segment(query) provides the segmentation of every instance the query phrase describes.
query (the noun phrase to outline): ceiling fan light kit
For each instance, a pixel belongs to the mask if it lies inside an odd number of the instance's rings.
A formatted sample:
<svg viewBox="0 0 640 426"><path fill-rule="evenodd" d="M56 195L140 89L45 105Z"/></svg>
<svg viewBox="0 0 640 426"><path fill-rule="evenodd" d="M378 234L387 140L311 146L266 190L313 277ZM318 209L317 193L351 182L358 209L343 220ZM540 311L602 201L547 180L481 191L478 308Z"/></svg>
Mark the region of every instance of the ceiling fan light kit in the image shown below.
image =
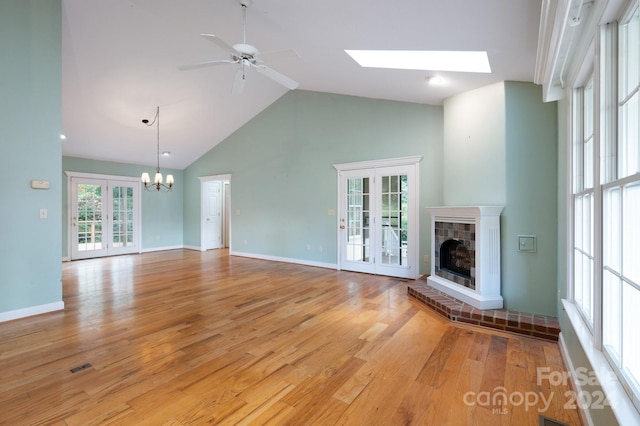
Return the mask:
<svg viewBox="0 0 640 426"><path fill-rule="evenodd" d="M184 71L213 66L228 64L234 64L242 66L236 72L232 89L233 94L238 95L243 92L246 79L246 68L253 68L260 73L290 90L295 90L298 86L298 82L287 76L263 64L260 58L260 51L254 46L246 42L246 8L253 2L250 0L238 0L243 10L243 42L232 45L228 43L224 40L213 34L201 34L202 37L218 46L230 55L230 59L223 59L210 61L187 65L178 66L178 69ZM276 56L283 57L287 56L300 57L295 51L290 49L285 51L270 52L264 56Z"/></svg>

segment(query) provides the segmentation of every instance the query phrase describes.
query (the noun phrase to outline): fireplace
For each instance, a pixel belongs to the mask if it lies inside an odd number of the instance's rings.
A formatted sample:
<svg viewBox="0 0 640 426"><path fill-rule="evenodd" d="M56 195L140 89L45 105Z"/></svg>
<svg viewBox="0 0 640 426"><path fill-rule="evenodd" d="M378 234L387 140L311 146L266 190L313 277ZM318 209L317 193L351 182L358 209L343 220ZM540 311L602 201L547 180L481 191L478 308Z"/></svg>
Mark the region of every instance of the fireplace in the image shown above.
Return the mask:
<svg viewBox="0 0 640 426"><path fill-rule="evenodd" d="M428 208L432 221L432 246L431 255L433 260L431 270L431 274L427 280L428 285L480 309L491 309L502 308L503 302L500 292L500 220L501 206L479 206L475 207L440 207Z"/></svg>

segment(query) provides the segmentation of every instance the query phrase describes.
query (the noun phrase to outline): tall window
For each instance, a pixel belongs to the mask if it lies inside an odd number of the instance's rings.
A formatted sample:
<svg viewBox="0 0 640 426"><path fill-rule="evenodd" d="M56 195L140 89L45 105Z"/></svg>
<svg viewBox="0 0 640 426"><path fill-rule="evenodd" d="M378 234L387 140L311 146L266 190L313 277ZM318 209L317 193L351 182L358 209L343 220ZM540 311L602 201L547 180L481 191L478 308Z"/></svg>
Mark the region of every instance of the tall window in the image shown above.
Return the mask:
<svg viewBox="0 0 640 426"><path fill-rule="evenodd" d="M594 301L594 169L594 101L593 76L584 87L575 91L574 96L573 186L574 222L574 301L591 329L593 325Z"/></svg>
<svg viewBox="0 0 640 426"><path fill-rule="evenodd" d="M601 56L607 60L597 65L599 78L595 85L593 77L581 88L575 90L573 96L572 190L573 204L573 299L595 337L594 341L602 343L601 349L623 383L633 402L640 411L640 340L637 333L640 325L640 71L640 15L637 0L620 21L616 35L611 26L602 28ZM594 169L597 164L600 168L597 183ZM594 133L594 121L600 124L599 132ZM617 67L608 68L608 63L616 63Z"/></svg>
<svg viewBox="0 0 640 426"><path fill-rule="evenodd" d="M602 304L603 322L602 339L605 353L637 395L640 395L640 340L637 335L640 322L640 173L639 111L640 57L640 19L637 3L634 10L619 27L618 68L618 120L619 124L617 140L603 141L607 150L613 153L617 144L617 166L612 177L603 182Z"/></svg>

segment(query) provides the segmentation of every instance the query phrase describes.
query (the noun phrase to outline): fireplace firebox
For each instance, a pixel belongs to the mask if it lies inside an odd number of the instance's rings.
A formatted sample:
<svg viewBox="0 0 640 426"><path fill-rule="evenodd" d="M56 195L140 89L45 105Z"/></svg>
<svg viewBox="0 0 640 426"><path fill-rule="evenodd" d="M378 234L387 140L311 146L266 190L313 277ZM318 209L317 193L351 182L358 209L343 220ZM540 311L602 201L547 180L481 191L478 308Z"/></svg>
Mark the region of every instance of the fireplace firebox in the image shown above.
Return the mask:
<svg viewBox="0 0 640 426"><path fill-rule="evenodd" d="M439 255L440 259L440 269L446 271L456 274L469 279L471 278L471 254L462 241L451 239L449 239L440 245L440 251Z"/></svg>

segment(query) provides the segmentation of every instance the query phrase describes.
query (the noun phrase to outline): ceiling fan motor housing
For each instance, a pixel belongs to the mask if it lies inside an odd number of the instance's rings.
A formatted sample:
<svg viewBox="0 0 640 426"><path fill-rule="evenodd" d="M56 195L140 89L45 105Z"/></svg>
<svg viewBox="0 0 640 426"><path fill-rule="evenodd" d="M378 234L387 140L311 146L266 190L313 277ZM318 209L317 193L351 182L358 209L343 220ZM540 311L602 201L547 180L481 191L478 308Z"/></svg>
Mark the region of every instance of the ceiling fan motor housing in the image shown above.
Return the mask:
<svg viewBox="0 0 640 426"><path fill-rule="evenodd" d="M249 59L253 59L254 57L255 56L259 54L259 50L253 46L245 43L239 43L232 46L237 52L241 54L241 58Z"/></svg>

